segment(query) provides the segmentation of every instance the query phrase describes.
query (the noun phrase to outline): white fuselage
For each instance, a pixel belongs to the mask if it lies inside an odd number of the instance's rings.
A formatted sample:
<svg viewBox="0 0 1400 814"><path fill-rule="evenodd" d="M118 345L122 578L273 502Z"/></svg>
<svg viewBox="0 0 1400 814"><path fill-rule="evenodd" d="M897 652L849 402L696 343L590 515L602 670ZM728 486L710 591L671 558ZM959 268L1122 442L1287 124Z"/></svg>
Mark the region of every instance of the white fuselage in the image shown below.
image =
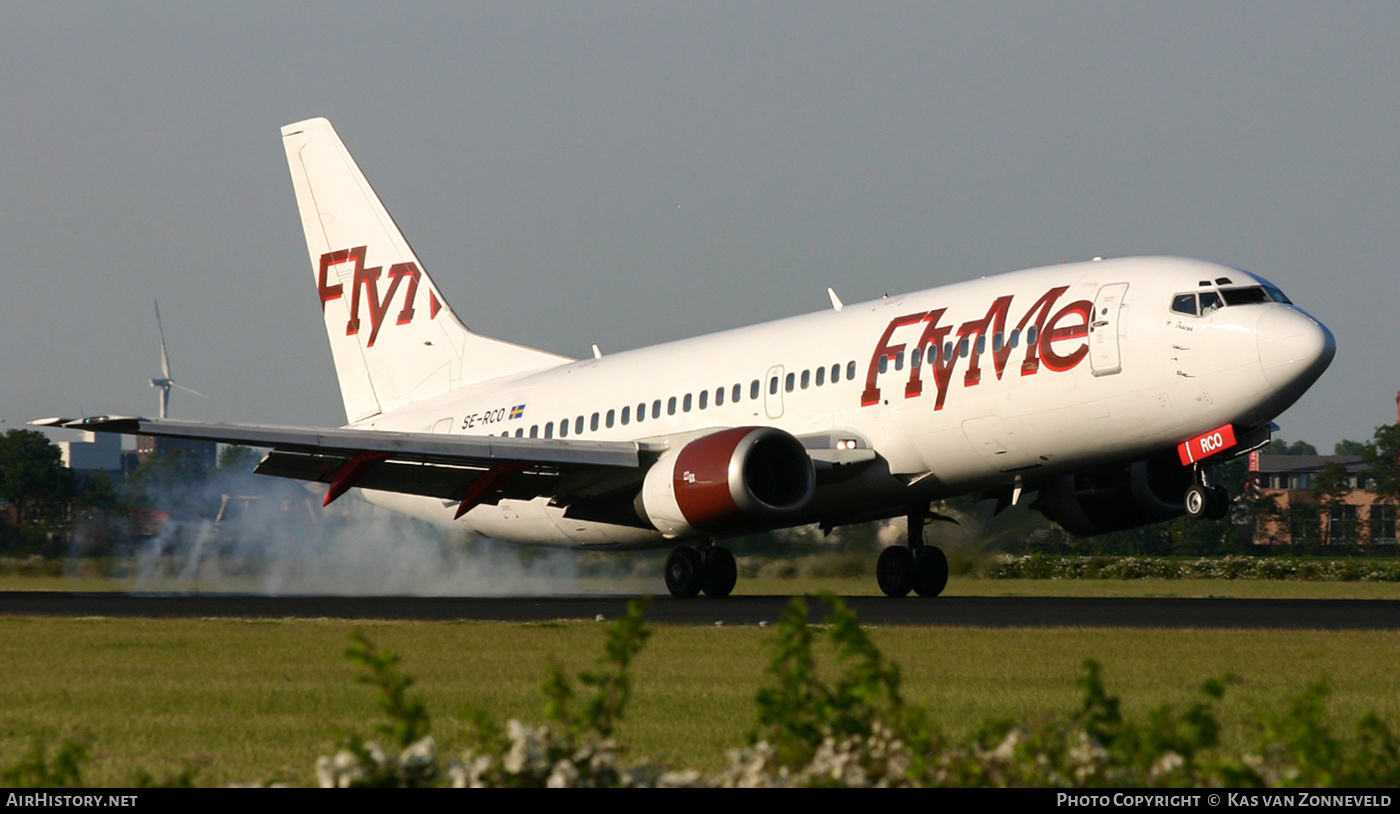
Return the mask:
<svg viewBox="0 0 1400 814"><path fill-rule="evenodd" d="M495 379L393 410L352 426L388 430L600 440L664 440L669 444L729 426L774 426L796 436L849 433L877 452L879 460L855 478L821 487L801 523L897 515L923 500L1015 486L1031 490L1052 475L1152 455L1220 425L1261 426L1292 404L1324 369L1333 341L1324 327L1292 305L1272 300L1224 307L1203 315L1172 311L1174 296L1234 286L1261 286L1265 281L1232 267L1179 258L1129 258L1045 267L990 277ZM519 542L587 547L649 547L669 544L661 531L576 520L543 498L478 505L454 523L486 535ZM449 525L457 504L427 497L366 491L373 503Z"/></svg>

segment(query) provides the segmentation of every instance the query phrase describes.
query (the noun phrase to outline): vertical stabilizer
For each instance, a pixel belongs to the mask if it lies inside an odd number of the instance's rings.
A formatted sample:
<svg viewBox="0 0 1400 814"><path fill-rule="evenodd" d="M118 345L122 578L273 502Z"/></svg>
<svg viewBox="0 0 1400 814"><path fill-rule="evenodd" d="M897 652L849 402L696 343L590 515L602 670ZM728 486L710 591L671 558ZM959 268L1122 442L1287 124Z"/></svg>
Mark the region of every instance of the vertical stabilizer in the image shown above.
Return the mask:
<svg viewBox="0 0 1400 814"><path fill-rule="evenodd" d="M548 368L571 360L564 357L474 334L452 312L328 121L319 117L283 127L282 134L320 302L349 422L354 422L467 385L514 373Z"/></svg>

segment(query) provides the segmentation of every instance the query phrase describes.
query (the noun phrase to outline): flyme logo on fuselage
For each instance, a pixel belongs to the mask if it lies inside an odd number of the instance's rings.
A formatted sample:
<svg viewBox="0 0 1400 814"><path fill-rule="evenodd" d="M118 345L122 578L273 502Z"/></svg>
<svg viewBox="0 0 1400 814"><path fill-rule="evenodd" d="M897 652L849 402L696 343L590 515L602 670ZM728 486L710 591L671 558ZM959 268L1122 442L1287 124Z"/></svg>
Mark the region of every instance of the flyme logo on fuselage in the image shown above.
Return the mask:
<svg viewBox="0 0 1400 814"><path fill-rule="evenodd" d="M878 375L889 368L890 360L896 359L895 369L902 366L904 352L917 326L923 326L910 357L908 378L904 388L905 399L923 395L922 361L931 365L936 393L934 410L942 410L958 359L969 359L962 386L975 386L981 382L983 355L990 355L996 378L1000 380L1010 357L1019 346L1025 346L1020 375L1034 375L1042 365L1054 372L1065 372L1077 366L1088 354L1088 334L1094 304L1087 300L1074 301L1050 313L1069 286L1056 286L1035 300L1009 334L1006 329L1014 295L997 297L983 317L960 324L953 339L954 323L945 323L946 307L896 317L888 323L872 354L861 406L875 405L882 401ZM907 334L903 341L893 342L896 332Z"/></svg>
<svg viewBox="0 0 1400 814"><path fill-rule="evenodd" d="M343 287L341 283L330 284L331 268L345 264L353 264L351 273L334 275L341 279L350 278L352 288L349 320L346 327L346 336L358 334L361 326L360 309L362 298L368 303L370 330L365 347L374 346L385 317L401 283L407 278L408 284L403 305L396 318L396 325L410 324L415 316L414 304L422 273L414 262L392 264L388 272L389 287L382 301L377 290L383 267L365 268L366 246L355 248L330 252L322 255L319 262L318 291L324 314L326 302L343 297ZM429 290L430 319L436 316L441 306L434 292Z"/></svg>

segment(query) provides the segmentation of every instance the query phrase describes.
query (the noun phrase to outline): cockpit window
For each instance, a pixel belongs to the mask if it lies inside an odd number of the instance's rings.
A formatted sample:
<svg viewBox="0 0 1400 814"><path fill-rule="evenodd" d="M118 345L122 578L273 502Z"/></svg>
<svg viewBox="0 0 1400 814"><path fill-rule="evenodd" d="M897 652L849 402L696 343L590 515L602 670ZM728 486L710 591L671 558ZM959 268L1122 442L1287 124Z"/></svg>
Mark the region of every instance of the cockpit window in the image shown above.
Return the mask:
<svg viewBox="0 0 1400 814"><path fill-rule="evenodd" d="M1275 302L1286 304L1292 304L1277 287L1270 284L1236 287L1203 291L1199 293L1183 293L1174 295L1171 310L1175 313L1204 316L1224 307Z"/></svg>
<svg viewBox="0 0 1400 814"><path fill-rule="evenodd" d="M1173 299L1172 308L1173 312L1191 315L1198 315L1197 300L1195 293L1189 293L1176 295Z"/></svg>
<svg viewBox="0 0 1400 814"><path fill-rule="evenodd" d="M1241 305L1271 302L1271 299L1261 286L1254 286L1241 288L1227 288L1220 291L1227 305Z"/></svg>

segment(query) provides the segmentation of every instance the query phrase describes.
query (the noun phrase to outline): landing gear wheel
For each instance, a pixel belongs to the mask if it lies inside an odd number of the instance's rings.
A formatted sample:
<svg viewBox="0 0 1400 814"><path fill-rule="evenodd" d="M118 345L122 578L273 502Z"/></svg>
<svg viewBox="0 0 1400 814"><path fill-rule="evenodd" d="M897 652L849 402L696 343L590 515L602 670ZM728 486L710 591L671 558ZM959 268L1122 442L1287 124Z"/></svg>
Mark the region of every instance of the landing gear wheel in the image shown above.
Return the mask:
<svg viewBox="0 0 1400 814"><path fill-rule="evenodd" d="M702 589L706 596L713 598L727 597L735 587L737 580L737 565L733 554L726 548L719 546L713 546L705 552L703 559L704 565L703 584Z"/></svg>
<svg viewBox="0 0 1400 814"><path fill-rule="evenodd" d="M680 598L690 598L696 596L702 588L704 570L701 556L695 549L688 547L678 547L671 552L665 564L665 580L666 586L671 595Z"/></svg>
<svg viewBox="0 0 1400 814"><path fill-rule="evenodd" d="M915 564L912 552L909 548L897 545L886 548L882 551L877 562L877 581L882 592L889 597L902 597L907 595L914 586L914 573Z"/></svg>
<svg viewBox="0 0 1400 814"><path fill-rule="evenodd" d="M1228 515L1230 507L1230 496L1224 486L1218 484L1209 488L1209 496L1205 513L1207 518L1214 520L1219 520L1224 518Z"/></svg>
<svg viewBox="0 0 1400 814"><path fill-rule="evenodd" d="M949 574L948 562L943 552L938 547L926 545L913 552L913 589L920 597L934 597L940 595L946 586Z"/></svg>
<svg viewBox="0 0 1400 814"><path fill-rule="evenodd" d="M1209 490L1204 485L1197 483L1188 488L1185 495L1185 508L1187 515L1194 519L1199 519L1206 516L1210 500Z"/></svg>

